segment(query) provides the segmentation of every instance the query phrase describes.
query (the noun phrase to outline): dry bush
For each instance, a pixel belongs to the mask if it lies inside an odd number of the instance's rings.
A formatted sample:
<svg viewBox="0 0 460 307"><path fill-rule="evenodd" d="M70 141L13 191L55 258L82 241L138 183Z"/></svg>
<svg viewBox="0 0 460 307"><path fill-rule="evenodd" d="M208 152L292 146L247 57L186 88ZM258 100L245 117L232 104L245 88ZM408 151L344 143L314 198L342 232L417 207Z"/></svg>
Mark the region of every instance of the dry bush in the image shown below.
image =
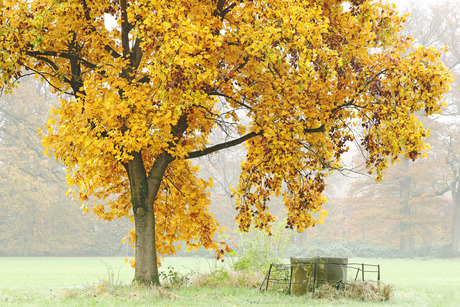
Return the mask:
<svg viewBox="0 0 460 307"><path fill-rule="evenodd" d="M379 283L369 282L355 282L346 286L342 289L333 284L326 284L322 285L315 290L314 298L333 300L344 298L356 300L373 302L380 301L387 301L391 298L393 291L393 285L386 285L380 282Z"/></svg>
<svg viewBox="0 0 460 307"><path fill-rule="evenodd" d="M211 272L212 273L195 275L192 279L191 284L195 286L201 287L205 286L216 287L259 287L264 277L264 275L260 272L236 271L218 270Z"/></svg>

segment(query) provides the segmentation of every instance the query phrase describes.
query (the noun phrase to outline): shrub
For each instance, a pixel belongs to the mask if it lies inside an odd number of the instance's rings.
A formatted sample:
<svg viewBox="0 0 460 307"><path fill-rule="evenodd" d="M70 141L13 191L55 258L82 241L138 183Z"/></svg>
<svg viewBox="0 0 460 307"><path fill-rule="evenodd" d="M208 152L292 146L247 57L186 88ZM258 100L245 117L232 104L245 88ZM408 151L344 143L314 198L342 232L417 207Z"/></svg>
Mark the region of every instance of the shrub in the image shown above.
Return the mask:
<svg viewBox="0 0 460 307"><path fill-rule="evenodd" d="M191 274L182 274L174 270L173 266L168 266L168 270L165 272L160 272L159 274L163 284L166 287L172 287L177 288L185 285L189 282Z"/></svg>
<svg viewBox="0 0 460 307"><path fill-rule="evenodd" d="M285 256L285 252L290 245L291 241L292 233L285 230L286 223L280 223L274 227L271 235L259 230L255 229L248 233L240 233L238 252L237 251L238 260L234 262L233 267L235 270L242 271L255 271L253 272L267 271L271 263L277 263Z"/></svg>

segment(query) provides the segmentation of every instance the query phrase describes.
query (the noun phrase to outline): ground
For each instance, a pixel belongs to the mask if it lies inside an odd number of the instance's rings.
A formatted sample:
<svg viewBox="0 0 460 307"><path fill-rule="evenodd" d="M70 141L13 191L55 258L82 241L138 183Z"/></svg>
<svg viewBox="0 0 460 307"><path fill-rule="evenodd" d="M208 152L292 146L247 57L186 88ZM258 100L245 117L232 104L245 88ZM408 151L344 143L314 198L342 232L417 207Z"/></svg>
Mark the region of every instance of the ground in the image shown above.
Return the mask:
<svg viewBox="0 0 460 307"><path fill-rule="evenodd" d="M281 292L260 292L256 286L243 287L198 285L149 289L136 287L129 284L133 276L133 270L120 258L5 258L0 258L0 305L9 304L41 306L57 305L68 306L125 306L140 305L171 306L243 306L262 305L266 306L323 305L334 305L338 303L325 300L316 300L306 296L299 297L287 295ZM445 260L399 259L351 259L349 261L381 264L381 281L394 285L393 299L388 302L373 304L380 306L385 305L402 306L458 306L460 301L460 259ZM171 276L170 269L186 277L193 273L197 276L202 276L210 272L220 272L228 266L228 262L223 264L210 259L173 257L165 259L163 267L164 276ZM348 301L339 301L345 306L371 306L370 302ZM214 274L219 278L220 274Z"/></svg>

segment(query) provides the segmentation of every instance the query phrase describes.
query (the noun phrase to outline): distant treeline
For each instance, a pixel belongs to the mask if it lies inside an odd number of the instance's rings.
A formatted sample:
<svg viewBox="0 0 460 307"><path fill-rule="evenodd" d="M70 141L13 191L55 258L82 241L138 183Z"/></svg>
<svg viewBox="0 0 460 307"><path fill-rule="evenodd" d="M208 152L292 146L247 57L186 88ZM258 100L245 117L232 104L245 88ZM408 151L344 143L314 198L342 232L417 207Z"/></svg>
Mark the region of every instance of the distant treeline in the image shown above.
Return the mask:
<svg viewBox="0 0 460 307"><path fill-rule="evenodd" d="M0 106L0 256L89 256L102 255L107 256L132 255L131 246L122 243L122 239L133 226L126 219L109 222L98 220L93 213L83 214L79 204L66 195L68 188L64 167L54 159L45 156L40 137L37 133L37 127L42 127L47 118L55 97L51 95L44 85L33 79L21 80L21 83L12 95L8 95L1 99Z"/></svg>

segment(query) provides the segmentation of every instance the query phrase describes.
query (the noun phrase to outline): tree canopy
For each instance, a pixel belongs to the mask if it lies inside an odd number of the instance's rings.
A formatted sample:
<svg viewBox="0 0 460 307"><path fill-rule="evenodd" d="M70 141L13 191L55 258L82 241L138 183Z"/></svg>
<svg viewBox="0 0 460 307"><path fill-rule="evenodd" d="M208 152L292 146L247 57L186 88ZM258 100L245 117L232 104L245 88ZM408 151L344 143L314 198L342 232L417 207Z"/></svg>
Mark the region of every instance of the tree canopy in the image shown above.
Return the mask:
<svg viewBox="0 0 460 307"><path fill-rule="evenodd" d="M215 249L220 256L228 247L212 240L218 224L207 211L209 203L206 189L213 181L198 178L191 159L246 142L247 152L239 184L235 190L238 226L245 231L252 225L266 230L274 220L266 203L273 196L283 196L288 214L287 226L303 230L316 224L323 201L324 178L332 169L341 167L340 156L348 150L348 142L355 141L367 152L367 168L380 179L386 166L400 157L415 159L426 149L423 139L427 134L414 113L421 110L430 115L441 109L440 98L448 89L451 77L439 60L441 54L437 49L411 46L411 38L398 36L405 18L397 14L394 6L378 1L272 0L268 1L182 0L131 1L54 0L6 1L1 2L0 25L0 78L5 88L14 84L14 80L28 72L36 73L60 94L65 94L47 122L44 144L50 153L66 165L69 185L77 185L80 200L85 201L91 195L101 199L116 195L109 206L96 205L93 211L106 220L126 216L134 218L136 238L136 279L157 282L156 253L174 253L176 240L185 240L190 248L201 246ZM227 137L210 144L210 137L217 128L225 131Z"/></svg>

